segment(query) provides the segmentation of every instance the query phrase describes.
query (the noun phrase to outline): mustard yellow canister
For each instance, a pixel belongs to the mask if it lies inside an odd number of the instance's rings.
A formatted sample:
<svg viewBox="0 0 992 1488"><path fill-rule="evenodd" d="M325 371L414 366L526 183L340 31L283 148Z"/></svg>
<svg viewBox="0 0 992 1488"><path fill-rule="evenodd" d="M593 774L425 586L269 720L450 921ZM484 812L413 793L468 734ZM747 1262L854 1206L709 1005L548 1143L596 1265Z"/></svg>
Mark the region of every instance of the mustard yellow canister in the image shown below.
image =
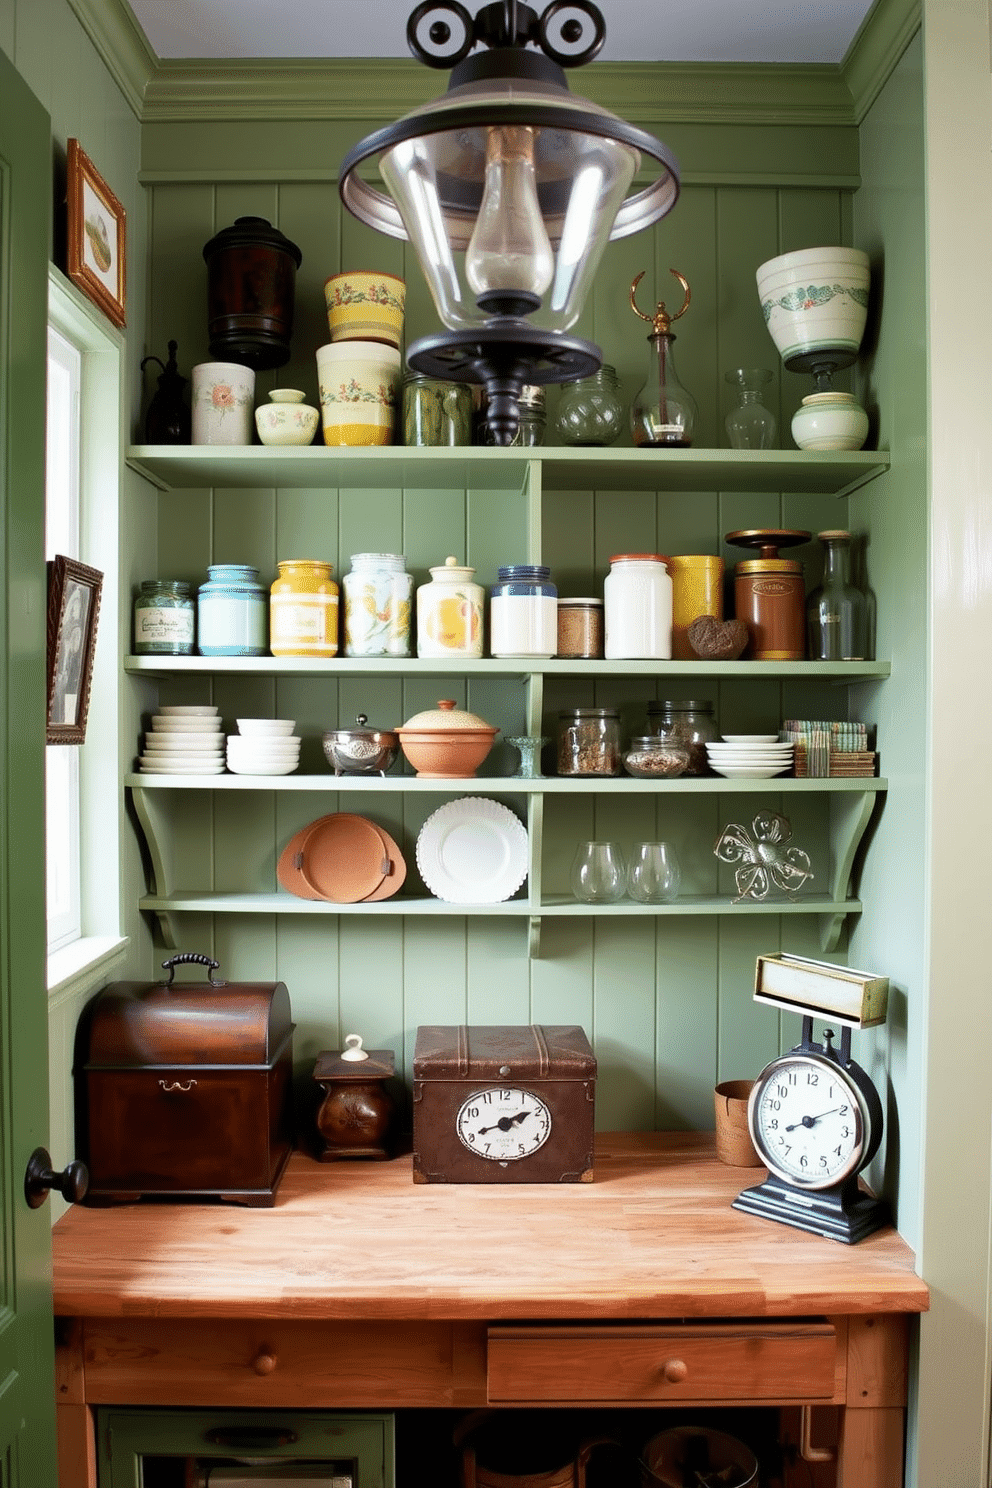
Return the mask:
<svg viewBox="0 0 992 1488"><path fill-rule="evenodd" d="M339 589L332 577L332 564L317 560L280 560L278 564L278 575L270 590L270 649L273 656L299 656L332 658L338 655Z"/></svg>
<svg viewBox="0 0 992 1488"><path fill-rule="evenodd" d="M673 588L673 617L672 658L678 660L698 660L689 642L687 632L694 620L704 615L711 615L721 622L723 618L723 592L724 562L721 557L709 555L683 555L670 557L668 562Z"/></svg>

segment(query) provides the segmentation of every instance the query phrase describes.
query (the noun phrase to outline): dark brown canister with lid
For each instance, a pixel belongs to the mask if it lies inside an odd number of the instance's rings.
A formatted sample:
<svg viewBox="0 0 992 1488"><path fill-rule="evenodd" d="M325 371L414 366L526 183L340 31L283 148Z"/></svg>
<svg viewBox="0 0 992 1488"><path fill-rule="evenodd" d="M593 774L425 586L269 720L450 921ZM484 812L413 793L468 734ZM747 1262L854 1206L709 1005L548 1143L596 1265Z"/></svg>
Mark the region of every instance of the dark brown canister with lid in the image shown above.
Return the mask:
<svg viewBox="0 0 992 1488"><path fill-rule="evenodd" d="M749 641L744 658L769 661L803 659L805 655L805 592L802 563L779 557L779 548L806 543L812 538L810 532L788 529L760 529L728 533L725 540L732 545L757 549L759 556L735 564L735 615L747 626Z"/></svg>
<svg viewBox="0 0 992 1488"><path fill-rule="evenodd" d="M289 360L294 311L295 274L303 259L300 249L264 218L245 215L215 235L202 249L208 272L208 327L210 355L216 359L234 361L258 370L281 367Z"/></svg>

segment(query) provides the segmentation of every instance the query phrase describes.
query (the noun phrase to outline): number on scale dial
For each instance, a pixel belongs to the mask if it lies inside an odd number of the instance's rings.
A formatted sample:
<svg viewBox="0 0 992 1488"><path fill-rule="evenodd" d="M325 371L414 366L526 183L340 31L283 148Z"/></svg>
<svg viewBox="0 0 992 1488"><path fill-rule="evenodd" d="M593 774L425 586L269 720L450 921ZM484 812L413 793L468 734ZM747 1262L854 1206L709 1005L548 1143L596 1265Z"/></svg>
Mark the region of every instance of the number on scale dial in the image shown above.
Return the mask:
<svg viewBox="0 0 992 1488"><path fill-rule="evenodd" d="M494 1087L474 1092L461 1106L456 1119L457 1134L464 1146L481 1158L504 1163L525 1159L543 1146L551 1133L551 1117L549 1109L542 1099L531 1092L511 1087Z"/></svg>
<svg viewBox="0 0 992 1488"><path fill-rule="evenodd" d="M753 1140L769 1169L796 1186L814 1189L833 1186L859 1170L864 1161L866 1122L859 1091L835 1061L811 1054L795 1053L783 1056L765 1068L752 1094L748 1116Z"/></svg>

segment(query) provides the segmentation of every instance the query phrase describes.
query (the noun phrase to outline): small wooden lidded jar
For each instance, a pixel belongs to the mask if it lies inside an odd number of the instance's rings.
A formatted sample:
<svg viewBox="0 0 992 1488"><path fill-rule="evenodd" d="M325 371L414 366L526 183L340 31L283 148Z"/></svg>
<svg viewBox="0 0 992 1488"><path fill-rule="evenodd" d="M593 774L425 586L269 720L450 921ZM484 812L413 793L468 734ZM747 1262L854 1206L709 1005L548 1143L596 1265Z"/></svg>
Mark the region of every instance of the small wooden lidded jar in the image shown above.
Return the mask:
<svg viewBox="0 0 992 1488"><path fill-rule="evenodd" d="M386 1159L392 1155L391 1141L395 1116L395 1104L384 1083L394 1075L394 1054L387 1050L364 1051L360 1035L348 1034L343 1052L323 1052L318 1055L314 1069L314 1079L324 1088L325 1096L317 1116L317 1127L325 1145L318 1155L320 1161L328 1162L343 1158Z"/></svg>
<svg viewBox="0 0 992 1488"><path fill-rule="evenodd" d="M760 556L735 564L735 614L747 626L749 641L744 657L755 660L802 660L805 656L805 593L802 563L779 557L778 549L809 542L810 532L788 529L761 529L728 533L725 540L730 544L759 550Z"/></svg>

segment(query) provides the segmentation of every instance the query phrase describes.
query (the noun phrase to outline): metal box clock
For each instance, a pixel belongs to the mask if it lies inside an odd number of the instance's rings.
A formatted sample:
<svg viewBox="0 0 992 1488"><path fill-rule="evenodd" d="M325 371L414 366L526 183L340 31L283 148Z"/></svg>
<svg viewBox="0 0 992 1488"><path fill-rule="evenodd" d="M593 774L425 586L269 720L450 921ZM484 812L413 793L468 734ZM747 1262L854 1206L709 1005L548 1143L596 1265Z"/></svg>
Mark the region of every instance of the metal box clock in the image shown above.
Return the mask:
<svg viewBox="0 0 992 1488"><path fill-rule="evenodd" d="M413 1180L420 1183L551 1183L592 1181L596 1061L583 1029L574 1025L442 1026L418 1027L413 1066Z"/></svg>

